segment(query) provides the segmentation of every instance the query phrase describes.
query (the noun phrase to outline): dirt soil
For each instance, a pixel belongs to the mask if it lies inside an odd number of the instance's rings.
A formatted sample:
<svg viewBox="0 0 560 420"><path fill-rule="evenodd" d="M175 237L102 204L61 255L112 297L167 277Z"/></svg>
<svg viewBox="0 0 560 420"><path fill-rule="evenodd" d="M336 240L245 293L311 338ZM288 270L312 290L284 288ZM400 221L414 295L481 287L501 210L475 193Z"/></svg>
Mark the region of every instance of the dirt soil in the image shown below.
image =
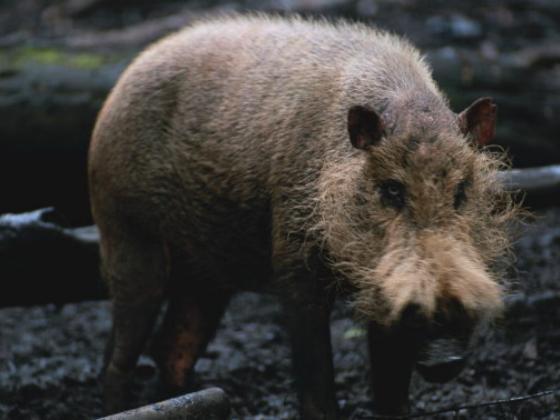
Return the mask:
<svg viewBox="0 0 560 420"><path fill-rule="evenodd" d="M501 323L481 337L468 366L457 379L444 385L429 384L415 377L411 398L414 413L517 396L558 388L560 381L560 209L540 213L537 224L517 242L517 261L515 271L516 292L510 297L508 314ZM97 377L110 324L110 308L108 302L87 302L59 307L51 305L28 308L8 308L0 311L0 419L85 419L101 415L101 396ZM242 293L232 302L215 339L197 365L197 382L199 387L220 386L231 398L233 418L256 419L287 419L296 417L296 402L291 375L288 343L277 302L271 297ZM344 418L359 418L372 415L368 387L368 362L363 326L353 321L343 302L339 302L332 316L332 330L336 371L337 398ZM448 413L438 418L533 419L560 419L560 392L545 397L507 406L462 410L456 417ZM135 404L139 405L162 398L155 366L147 356L143 356L137 369L135 381Z"/></svg>

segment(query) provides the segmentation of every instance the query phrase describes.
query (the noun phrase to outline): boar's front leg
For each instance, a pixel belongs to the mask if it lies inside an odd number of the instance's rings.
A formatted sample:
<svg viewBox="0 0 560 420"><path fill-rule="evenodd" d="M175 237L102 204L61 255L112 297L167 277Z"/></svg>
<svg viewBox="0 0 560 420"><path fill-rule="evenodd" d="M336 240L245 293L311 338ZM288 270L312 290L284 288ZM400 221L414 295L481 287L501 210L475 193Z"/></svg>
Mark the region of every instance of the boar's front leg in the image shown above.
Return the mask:
<svg viewBox="0 0 560 420"><path fill-rule="evenodd" d="M410 381L414 362L414 349L410 342L404 340L404 337L400 334L387 331L371 323L368 330L368 340L371 368L371 381L374 400L374 408L377 415L406 415L409 411L409 403L408 398Z"/></svg>
<svg viewBox="0 0 560 420"><path fill-rule="evenodd" d="M337 419L337 406L335 397L333 365L329 321L331 303L325 299L319 300L315 299L311 300L289 298L284 300L284 305L291 341L293 365L295 376L301 415L303 419Z"/></svg>

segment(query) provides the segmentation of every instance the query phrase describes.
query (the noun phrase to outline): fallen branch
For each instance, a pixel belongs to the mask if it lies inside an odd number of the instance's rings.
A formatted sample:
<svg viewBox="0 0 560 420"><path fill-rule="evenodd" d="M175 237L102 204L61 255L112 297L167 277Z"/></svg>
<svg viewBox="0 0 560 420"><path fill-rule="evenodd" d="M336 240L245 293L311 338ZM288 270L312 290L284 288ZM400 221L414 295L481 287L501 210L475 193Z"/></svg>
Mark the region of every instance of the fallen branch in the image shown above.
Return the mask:
<svg viewBox="0 0 560 420"><path fill-rule="evenodd" d="M178 419L201 420L219 420L229 418L230 406L227 396L223 390L219 388L211 388L184 395L171 399L105 417L99 420L165 420Z"/></svg>
<svg viewBox="0 0 560 420"><path fill-rule="evenodd" d="M550 165L547 166L519 169L513 169L508 171L504 171L501 175L503 183L508 190L514 191L520 193L518 197L523 201L523 205L529 208L539 208L549 206L560 205L560 165Z"/></svg>
<svg viewBox="0 0 560 420"><path fill-rule="evenodd" d="M153 41L181 28L192 22L202 15L188 10L181 13L156 19L152 19L144 22L121 29L116 30L96 31L85 32L67 37L63 42L67 47L79 49L88 48L86 49L104 50L117 49L129 51L135 49L139 49Z"/></svg>
<svg viewBox="0 0 560 420"><path fill-rule="evenodd" d="M99 259L98 248L99 236L95 226L75 228L66 228L61 226L61 218L51 207L26 213L16 214L7 214L0 216L0 273L9 283L0 294L0 307L13 306L24 306L53 303L61 305L66 303L107 298L107 293L99 275Z"/></svg>
<svg viewBox="0 0 560 420"><path fill-rule="evenodd" d="M506 188L513 190L520 190L527 193L544 192L560 189L560 165L552 165L546 166L532 168L518 169L514 169L503 172L503 178Z"/></svg>

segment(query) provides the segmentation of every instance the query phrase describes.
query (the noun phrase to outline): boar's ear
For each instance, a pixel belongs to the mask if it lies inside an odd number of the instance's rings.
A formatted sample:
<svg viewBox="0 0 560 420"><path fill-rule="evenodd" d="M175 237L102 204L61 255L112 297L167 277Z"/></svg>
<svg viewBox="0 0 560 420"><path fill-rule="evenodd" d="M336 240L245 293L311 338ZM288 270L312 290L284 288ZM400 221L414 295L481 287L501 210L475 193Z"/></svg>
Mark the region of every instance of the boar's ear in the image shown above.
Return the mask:
<svg viewBox="0 0 560 420"><path fill-rule="evenodd" d="M496 116L496 106L491 98L484 97L486 98L480 98L459 114L458 119L459 127L464 135L469 135L474 143L480 145L484 145L488 143L494 135Z"/></svg>
<svg viewBox="0 0 560 420"><path fill-rule="evenodd" d="M358 149L364 150L377 143L380 141L384 133L384 125L380 116L374 111L368 108L361 106L354 106L348 110L348 119L347 121L350 140L353 146Z"/></svg>

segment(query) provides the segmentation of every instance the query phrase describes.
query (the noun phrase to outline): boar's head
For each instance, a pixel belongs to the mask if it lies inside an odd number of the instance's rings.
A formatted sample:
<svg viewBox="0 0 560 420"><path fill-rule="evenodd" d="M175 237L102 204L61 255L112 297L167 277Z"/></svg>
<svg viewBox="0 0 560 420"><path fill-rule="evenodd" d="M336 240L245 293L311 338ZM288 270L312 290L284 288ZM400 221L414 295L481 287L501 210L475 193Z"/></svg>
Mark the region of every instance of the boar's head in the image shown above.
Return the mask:
<svg viewBox="0 0 560 420"><path fill-rule="evenodd" d="M505 166L503 156L484 147L494 133L495 106L489 98L480 99L460 114L452 113L443 99L437 96L412 94L393 99L381 112L367 106L357 105L349 107L347 118L348 138L355 149L351 159L332 153L324 167L319 182L317 203L321 217L318 225L333 268L354 290L352 302L357 314L371 322L377 329L403 335L404 344L415 348L419 371L429 380L447 380L460 370L469 339L476 327L496 317L502 309L503 285L498 263L509 251L509 227L516 214L516 207L499 181L498 172ZM451 339L444 343L439 339Z"/></svg>

